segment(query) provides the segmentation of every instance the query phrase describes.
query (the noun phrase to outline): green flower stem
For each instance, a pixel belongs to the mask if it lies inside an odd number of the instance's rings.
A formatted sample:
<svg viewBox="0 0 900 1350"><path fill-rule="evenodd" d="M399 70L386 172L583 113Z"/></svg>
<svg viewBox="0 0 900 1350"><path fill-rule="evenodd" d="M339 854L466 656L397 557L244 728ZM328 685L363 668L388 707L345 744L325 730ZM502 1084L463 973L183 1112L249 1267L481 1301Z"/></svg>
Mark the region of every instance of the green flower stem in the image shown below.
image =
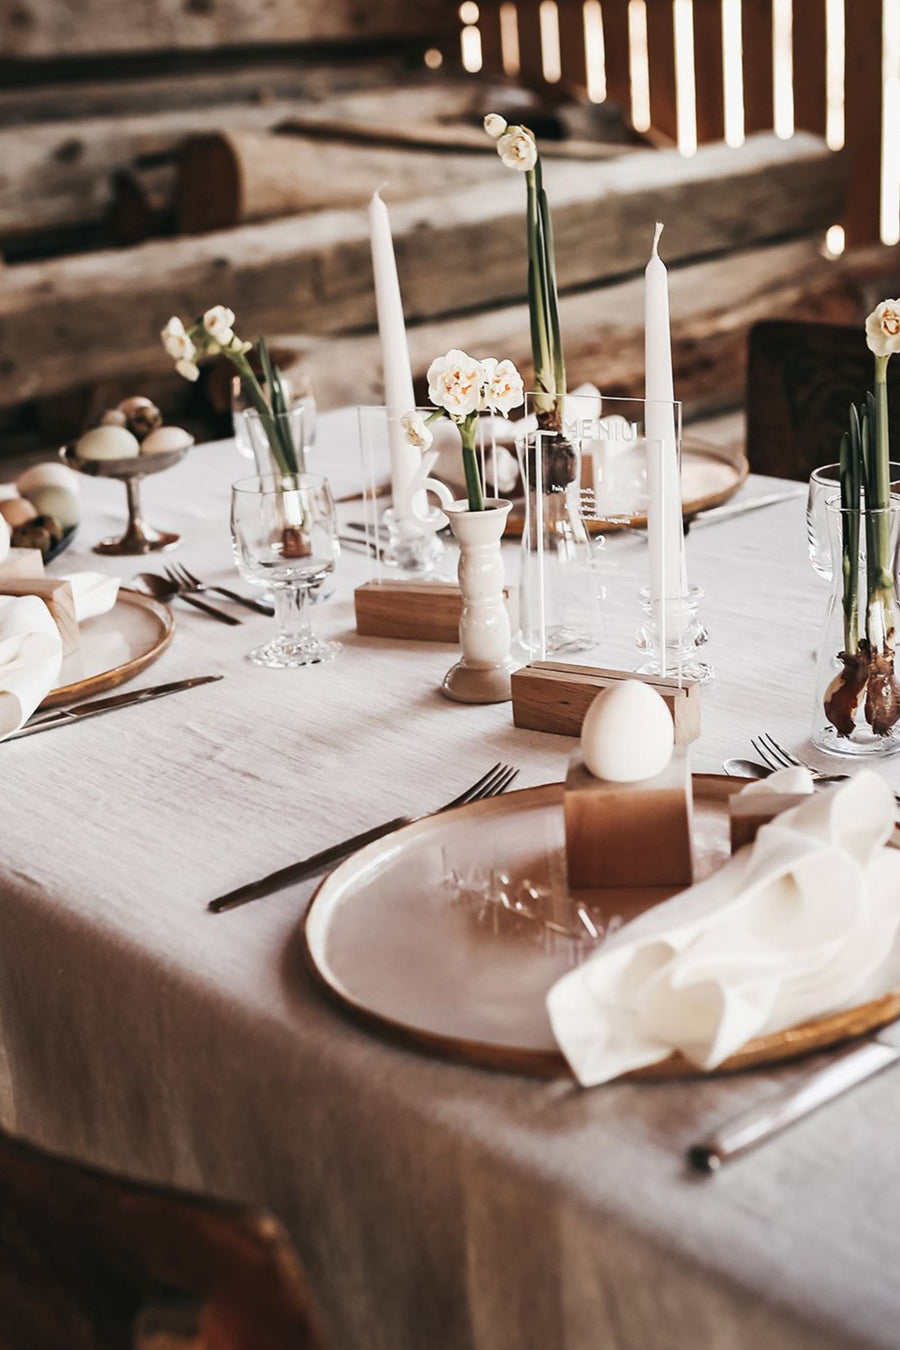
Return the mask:
<svg viewBox="0 0 900 1350"><path fill-rule="evenodd" d="M548 312L545 284L545 253L539 199L537 167L526 172L527 198L527 225L529 258L528 281L532 349L536 386L540 392L552 393L552 366L547 316Z"/></svg>
<svg viewBox="0 0 900 1350"><path fill-rule="evenodd" d="M291 437L289 427L274 416L263 390L244 353L226 353L238 371L244 392L260 416L270 448L280 470L286 474L296 474L303 471L297 460L296 450Z"/></svg>
<svg viewBox="0 0 900 1350"><path fill-rule="evenodd" d="M462 444L462 452L469 511L481 511L485 509L483 492L477 456L476 444L477 414L471 414L458 423Z"/></svg>
<svg viewBox="0 0 900 1350"><path fill-rule="evenodd" d="M893 600L893 560L891 550L891 524L888 508L890 504L889 433L886 375L889 357L875 356L875 394L863 423L863 447L867 462L866 499L867 541L867 635L873 647L893 649L895 624Z"/></svg>
<svg viewBox="0 0 900 1350"><path fill-rule="evenodd" d="M855 408L851 407L851 431L843 435L840 448L840 486L842 513L842 557L844 636L844 649L851 657L858 651L859 633L859 569L861 454L858 419L855 418Z"/></svg>

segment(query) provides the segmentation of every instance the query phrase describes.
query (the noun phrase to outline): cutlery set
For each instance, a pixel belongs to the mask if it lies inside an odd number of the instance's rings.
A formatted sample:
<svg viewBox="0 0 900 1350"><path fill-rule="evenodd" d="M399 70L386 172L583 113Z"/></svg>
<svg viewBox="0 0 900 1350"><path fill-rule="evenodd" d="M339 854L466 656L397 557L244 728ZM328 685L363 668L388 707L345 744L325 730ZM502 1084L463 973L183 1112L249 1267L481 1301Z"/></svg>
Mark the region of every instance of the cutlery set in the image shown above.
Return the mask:
<svg viewBox="0 0 900 1350"><path fill-rule="evenodd" d="M165 576L148 572L139 573L134 580L141 582L145 592L165 603L179 599L217 620L230 626L240 625L240 619L200 598L198 593L212 592L254 612L271 617L274 613L274 607L267 602L244 596L225 587L205 584L182 564L164 568Z"/></svg>

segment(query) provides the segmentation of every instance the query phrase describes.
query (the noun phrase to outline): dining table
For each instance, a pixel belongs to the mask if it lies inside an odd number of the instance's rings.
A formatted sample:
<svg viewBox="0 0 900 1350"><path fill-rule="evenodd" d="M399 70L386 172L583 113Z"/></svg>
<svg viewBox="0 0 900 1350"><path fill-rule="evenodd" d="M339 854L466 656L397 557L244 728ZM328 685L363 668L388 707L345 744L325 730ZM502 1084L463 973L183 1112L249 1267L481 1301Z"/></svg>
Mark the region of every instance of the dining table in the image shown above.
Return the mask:
<svg viewBox="0 0 900 1350"><path fill-rule="evenodd" d="M809 1062L655 1082L621 1081L584 1091L568 1073L546 1078L447 1060L350 1017L323 993L307 966L302 926L316 878L217 916L206 910L210 899L388 818L433 811L500 760L518 768L517 789L563 780L574 740L514 727L510 704L453 704L439 691L454 645L357 636L352 593L374 566L365 549L345 547L313 610L317 632L344 645L337 660L300 669L260 669L246 658L274 621L222 602L242 623L228 628L175 601L175 640L135 686L211 674L224 678L189 692L0 746L0 1125L50 1150L124 1174L269 1208L294 1239L335 1350L882 1350L900 1346L900 1073L886 1071L710 1178L689 1171L685 1150L706 1132L809 1069ZM825 768L829 758L810 749L815 657L829 589L809 566L801 485L791 500L690 530L686 543L688 578L699 587L714 680L702 689L702 733L690 749L694 772L720 773L725 757L751 755L750 737L765 731ZM122 523L121 484L85 478L77 538L48 571L109 570L123 580L180 560L205 581L247 590L235 571L229 529L229 485L252 470L230 440L195 446L179 465L146 481L143 502L152 524L181 533L179 550L164 558L94 557L91 546ZM579 662L633 670L640 587L647 579L646 534L620 530L598 544L606 634ZM345 499L361 485L353 410L321 414L308 468L327 475ZM736 502L790 485L750 474ZM504 544L508 577L515 583L520 545ZM362 506L348 499L338 506L346 533ZM877 766L900 789L900 755Z"/></svg>

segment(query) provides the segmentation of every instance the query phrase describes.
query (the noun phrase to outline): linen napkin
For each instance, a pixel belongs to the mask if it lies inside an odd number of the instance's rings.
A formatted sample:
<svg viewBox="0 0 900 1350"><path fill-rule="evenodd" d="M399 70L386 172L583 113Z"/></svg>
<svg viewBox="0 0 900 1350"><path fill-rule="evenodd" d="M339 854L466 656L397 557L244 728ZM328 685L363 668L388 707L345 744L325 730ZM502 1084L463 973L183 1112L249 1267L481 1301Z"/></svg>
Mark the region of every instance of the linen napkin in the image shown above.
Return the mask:
<svg viewBox="0 0 900 1350"><path fill-rule="evenodd" d="M893 831L895 803L889 786L873 771L863 770L843 786L818 793L761 828L754 843L745 847L712 877L648 911L618 931L580 967L564 976L549 992L547 1006L556 1039L580 1083L587 1087L664 1059L676 1049L700 1069L713 1070L752 1037L778 1031L878 995L900 982L900 851L883 847Z"/></svg>
<svg viewBox="0 0 900 1350"><path fill-rule="evenodd" d="M62 641L47 606L36 596L19 597L0 597L0 740L22 726L57 682L62 662Z"/></svg>
<svg viewBox="0 0 900 1350"><path fill-rule="evenodd" d="M76 619L79 623L107 612L112 609L116 602L120 583L118 578L97 572L86 571L65 575L59 579L70 582L73 594Z"/></svg>

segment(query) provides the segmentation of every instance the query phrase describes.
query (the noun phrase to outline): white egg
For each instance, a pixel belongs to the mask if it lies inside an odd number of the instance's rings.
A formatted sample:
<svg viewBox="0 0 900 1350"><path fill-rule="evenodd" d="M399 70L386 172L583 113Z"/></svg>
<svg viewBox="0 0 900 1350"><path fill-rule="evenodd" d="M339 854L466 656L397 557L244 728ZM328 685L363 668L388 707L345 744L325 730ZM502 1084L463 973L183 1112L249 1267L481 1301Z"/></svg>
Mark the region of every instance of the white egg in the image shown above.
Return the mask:
<svg viewBox="0 0 900 1350"><path fill-rule="evenodd" d="M80 486L79 475L62 464L52 463L37 464L20 476L17 484L22 495L30 501L39 514L52 516L59 520L64 529L77 525L80 518L79 494Z"/></svg>
<svg viewBox="0 0 900 1350"><path fill-rule="evenodd" d="M637 680L625 680L616 682L599 693L589 707L582 726L581 741L582 754L586 767L598 778L613 782L639 781L658 776L665 770L671 760L674 744L674 722L664 699L652 687Z"/></svg>
<svg viewBox="0 0 900 1350"><path fill-rule="evenodd" d="M164 426L152 431L144 440L141 446L141 453L145 455L168 453L186 448L193 444L193 437L186 431L180 428L172 426Z"/></svg>
<svg viewBox="0 0 900 1350"><path fill-rule="evenodd" d="M0 514L0 565L4 562L9 553L11 545L10 529L4 517Z"/></svg>
<svg viewBox="0 0 900 1350"><path fill-rule="evenodd" d="M88 460L114 460L134 457L139 454L140 446L135 436L123 427L106 425L95 428L85 433L78 441L75 447L75 452L78 458Z"/></svg>

